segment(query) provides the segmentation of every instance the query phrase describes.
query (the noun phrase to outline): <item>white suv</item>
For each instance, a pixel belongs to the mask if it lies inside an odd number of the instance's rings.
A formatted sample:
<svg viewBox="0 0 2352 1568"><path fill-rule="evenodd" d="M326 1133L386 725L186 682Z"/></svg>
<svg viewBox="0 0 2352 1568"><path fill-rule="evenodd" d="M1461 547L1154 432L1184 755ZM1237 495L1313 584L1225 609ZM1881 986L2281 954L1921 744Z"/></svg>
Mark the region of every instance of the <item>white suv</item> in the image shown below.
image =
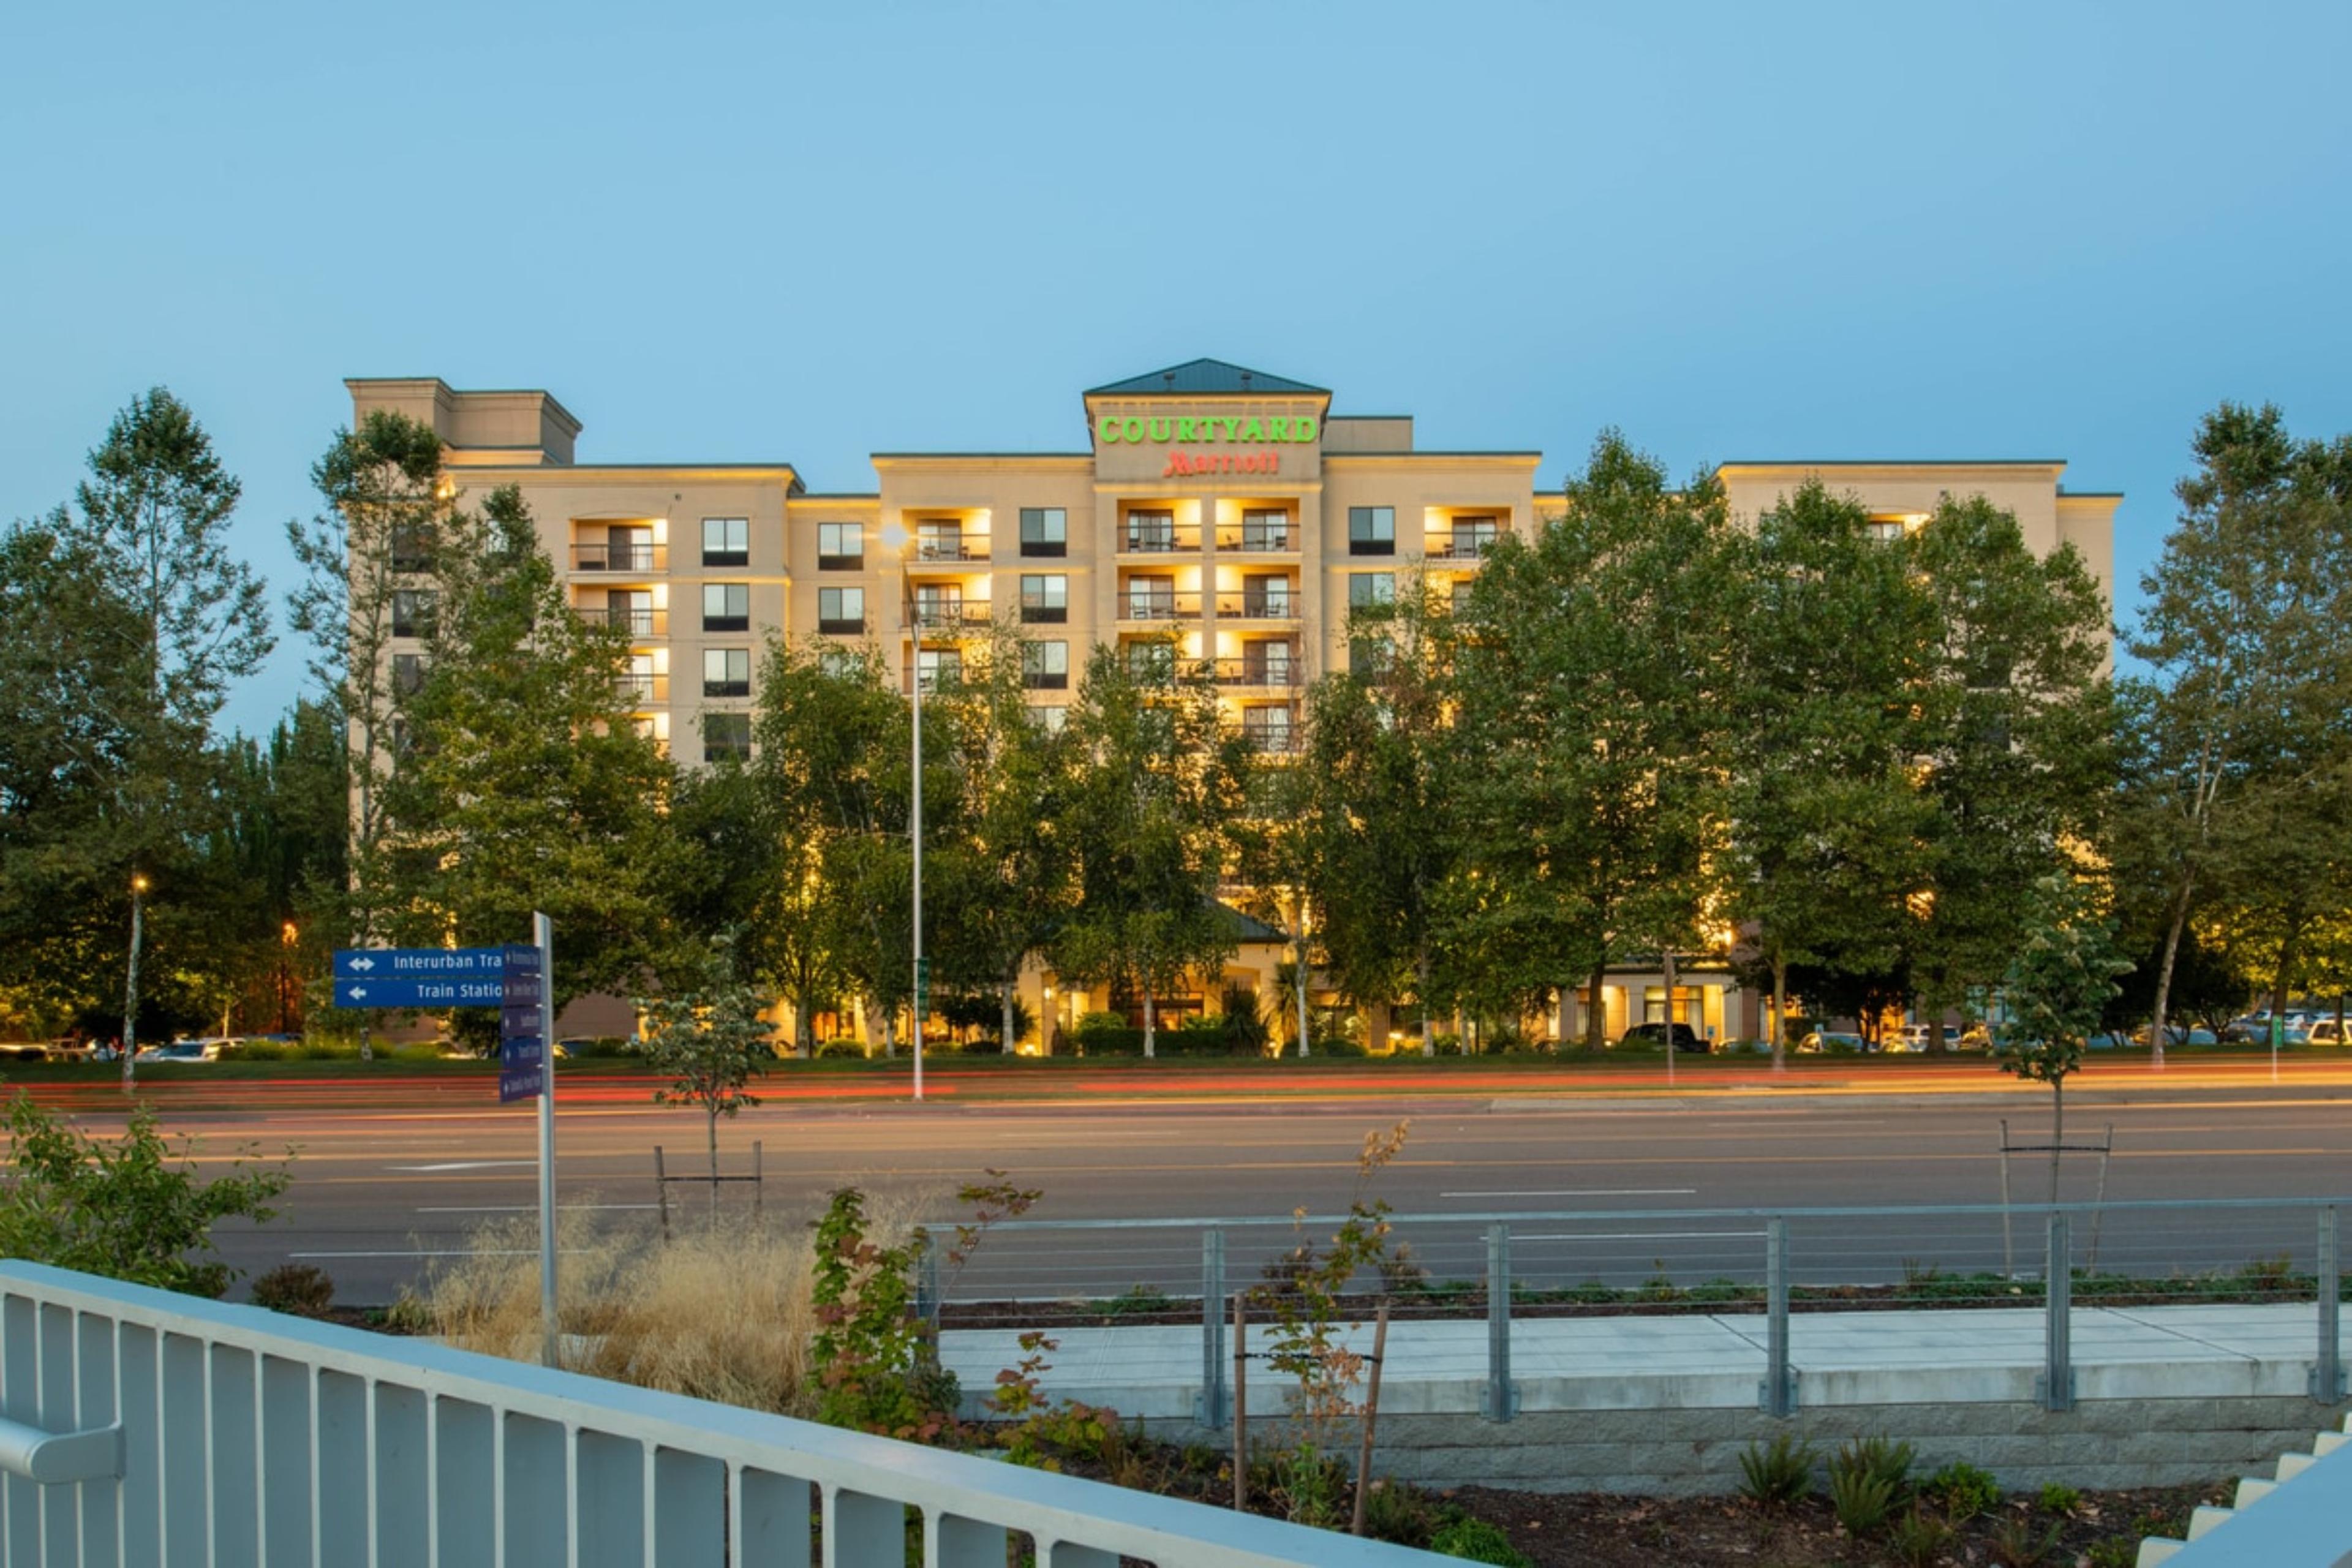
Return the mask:
<svg viewBox="0 0 2352 1568"><path fill-rule="evenodd" d="M2313 1046L2343 1046L2352 1042L2347 1039L2347 1026L2331 1016L2320 1019L2310 1025L2307 1031L2307 1042Z"/></svg>

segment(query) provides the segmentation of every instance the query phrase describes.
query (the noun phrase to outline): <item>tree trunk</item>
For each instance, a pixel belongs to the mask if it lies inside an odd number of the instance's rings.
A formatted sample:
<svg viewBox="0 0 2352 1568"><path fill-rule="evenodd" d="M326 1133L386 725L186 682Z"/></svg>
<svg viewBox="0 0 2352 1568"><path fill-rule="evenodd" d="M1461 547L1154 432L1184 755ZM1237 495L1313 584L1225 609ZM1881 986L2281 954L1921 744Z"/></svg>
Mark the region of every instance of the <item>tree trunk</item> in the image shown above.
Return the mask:
<svg viewBox="0 0 2352 1568"><path fill-rule="evenodd" d="M2168 925L2157 982L2150 1028L2152 1062L2161 1066L2165 1046L2170 985L2193 889L2193 879L2184 883Z"/></svg>
<svg viewBox="0 0 2352 1568"><path fill-rule="evenodd" d="M717 1215L720 1190L719 1155L716 1131L719 1115L715 1101L707 1110L707 1138L711 1178L710 1197L713 1216Z"/></svg>
<svg viewBox="0 0 2352 1568"><path fill-rule="evenodd" d="M1299 945L1299 953L1295 981L1298 1034L1297 1038L1299 1058L1304 1059L1311 1054L1307 988L1307 953L1303 940Z"/></svg>
<svg viewBox="0 0 2352 1568"><path fill-rule="evenodd" d="M1426 1058L1434 1057L1433 1033L1428 1000L1428 984L1429 962L1425 947L1418 952L1416 957L1416 1002L1421 1016L1422 1053Z"/></svg>
<svg viewBox="0 0 2352 1568"><path fill-rule="evenodd" d="M1769 1023L1769 1036L1775 1069L1785 1068L1786 1039L1787 963L1784 954L1776 947L1772 963L1772 1014Z"/></svg>
<svg viewBox="0 0 2352 1568"><path fill-rule="evenodd" d="M803 1001L795 1001L793 1005L794 1019L794 1042L795 1055L801 1059L805 1060L813 1058L814 1047L813 1009Z"/></svg>
<svg viewBox="0 0 2352 1568"><path fill-rule="evenodd" d="M1015 1010L1016 975L1001 983L1002 1018L1001 1026L1001 1048L1003 1055L1014 1054L1017 1045Z"/></svg>
<svg viewBox="0 0 2352 1568"><path fill-rule="evenodd" d="M1143 1053L1147 1059L1156 1057L1156 1011L1155 999L1152 988L1147 982L1144 997L1144 1032Z"/></svg>
<svg viewBox="0 0 2352 1568"><path fill-rule="evenodd" d="M1597 963L1590 976L1586 997L1587 1016L1585 1021L1584 1046L1587 1050L1597 1053L1605 1047L1606 1024L1602 991L1606 970L1603 963Z"/></svg>
<svg viewBox="0 0 2352 1568"><path fill-rule="evenodd" d="M2305 920L2302 910L2298 908L2290 914L2287 926L2282 940L2281 952L2272 990L2271 1008L2273 1019L2280 1017L2287 1009L2293 988L2295 967L2300 959L2300 949Z"/></svg>

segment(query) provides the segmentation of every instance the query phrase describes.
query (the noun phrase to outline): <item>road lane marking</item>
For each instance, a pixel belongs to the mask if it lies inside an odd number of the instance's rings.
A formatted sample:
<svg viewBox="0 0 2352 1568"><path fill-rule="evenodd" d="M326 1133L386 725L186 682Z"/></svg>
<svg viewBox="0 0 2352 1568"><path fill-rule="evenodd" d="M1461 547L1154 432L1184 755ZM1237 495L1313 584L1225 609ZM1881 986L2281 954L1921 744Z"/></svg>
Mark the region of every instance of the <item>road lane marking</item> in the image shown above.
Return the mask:
<svg viewBox="0 0 2352 1568"><path fill-rule="evenodd" d="M1612 1241L1634 1240L1761 1237L1768 1235L1767 1230L1636 1233L1565 1233L1533 1235L1512 1234L1513 1241L1565 1241L1596 1240Z"/></svg>
<svg viewBox="0 0 2352 1568"><path fill-rule="evenodd" d="M1444 1199L1496 1198L1696 1195L1696 1188L1618 1189L1577 1189L1447 1192L1438 1194Z"/></svg>
<svg viewBox="0 0 2352 1568"><path fill-rule="evenodd" d="M463 1204L463 1206L436 1206L419 1209L416 1213L539 1213L539 1204ZM661 1204L558 1204L558 1208L661 1208Z"/></svg>
<svg viewBox="0 0 2352 1568"><path fill-rule="evenodd" d="M505 1167L530 1166L537 1163L536 1160L491 1160L461 1162L411 1165L394 1165L386 1167L388 1171L415 1173L436 1173Z"/></svg>

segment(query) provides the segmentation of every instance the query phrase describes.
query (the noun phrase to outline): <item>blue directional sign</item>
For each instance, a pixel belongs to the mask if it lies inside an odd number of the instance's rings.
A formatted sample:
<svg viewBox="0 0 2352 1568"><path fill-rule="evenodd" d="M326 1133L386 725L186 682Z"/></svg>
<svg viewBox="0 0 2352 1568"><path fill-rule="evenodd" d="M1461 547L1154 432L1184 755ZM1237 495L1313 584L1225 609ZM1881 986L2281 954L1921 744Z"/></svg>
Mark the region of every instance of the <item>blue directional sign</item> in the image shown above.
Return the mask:
<svg viewBox="0 0 2352 1568"><path fill-rule="evenodd" d="M504 985L501 979L495 975L456 978L337 979L333 988L333 1005L340 1008L414 1008L435 1009L462 1006L499 1006L504 1001Z"/></svg>
<svg viewBox="0 0 2352 1568"><path fill-rule="evenodd" d="M508 972L510 945L469 948L408 948L339 950L333 953L333 975L338 980L498 978ZM536 951L526 947L520 950L532 954L528 966L534 973L537 968Z"/></svg>
<svg viewBox="0 0 2352 1568"><path fill-rule="evenodd" d="M501 1104L542 1094L545 1087L545 1054L543 1041L535 1035L524 1037L509 1037L501 1041L499 1077L499 1096Z"/></svg>

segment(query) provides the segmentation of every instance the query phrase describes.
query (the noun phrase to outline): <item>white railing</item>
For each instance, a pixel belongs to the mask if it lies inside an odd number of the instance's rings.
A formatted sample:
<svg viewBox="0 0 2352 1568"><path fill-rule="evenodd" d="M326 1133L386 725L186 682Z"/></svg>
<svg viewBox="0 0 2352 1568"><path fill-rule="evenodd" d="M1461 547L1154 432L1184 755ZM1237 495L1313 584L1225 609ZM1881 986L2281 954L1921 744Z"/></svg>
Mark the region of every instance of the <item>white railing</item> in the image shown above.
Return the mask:
<svg viewBox="0 0 2352 1568"><path fill-rule="evenodd" d="M7 1565L364 1564L371 1568L674 1568L823 1563L828 1568L898 1568L910 1561L910 1518L919 1518L920 1562L935 1568L1003 1568L1011 1536L1028 1536L1039 1568L1115 1568L1122 1556L1172 1568L1407 1568L1428 1554L989 1460L448 1349L15 1261L0 1263L0 1563Z"/></svg>

